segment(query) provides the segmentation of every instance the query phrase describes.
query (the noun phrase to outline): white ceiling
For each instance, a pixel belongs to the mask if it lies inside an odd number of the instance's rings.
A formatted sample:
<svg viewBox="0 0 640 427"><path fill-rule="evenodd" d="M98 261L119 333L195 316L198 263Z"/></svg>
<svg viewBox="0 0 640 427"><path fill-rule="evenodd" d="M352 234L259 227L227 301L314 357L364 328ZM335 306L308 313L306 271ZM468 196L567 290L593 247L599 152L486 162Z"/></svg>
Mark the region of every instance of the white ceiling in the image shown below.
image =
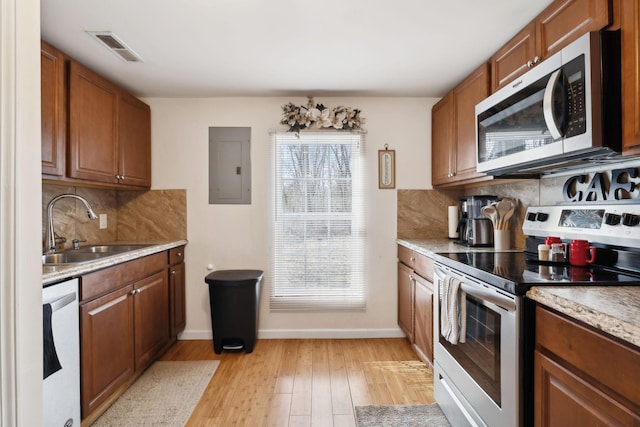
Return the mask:
<svg viewBox="0 0 640 427"><path fill-rule="evenodd" d="M478 66L551 2L547 0L150 0L41 0L41 31L44 39L84 64L139 96L150 97L283 96L441 96ZM84 31L112 31L143 59L144 63L125 63Z"/></svg>

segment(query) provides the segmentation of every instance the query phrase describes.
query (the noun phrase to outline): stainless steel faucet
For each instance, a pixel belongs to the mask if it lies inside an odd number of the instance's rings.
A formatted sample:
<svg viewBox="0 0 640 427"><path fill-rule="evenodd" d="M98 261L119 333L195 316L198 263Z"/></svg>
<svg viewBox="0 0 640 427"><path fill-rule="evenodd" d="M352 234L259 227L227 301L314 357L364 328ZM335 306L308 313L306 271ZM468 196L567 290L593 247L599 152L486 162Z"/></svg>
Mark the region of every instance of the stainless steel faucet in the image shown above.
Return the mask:
<svg viewBox="0 0 640 427"><path fill-rule="evenodd" d="M97 219L97 215L95 214L87 200L80 196L71 194L63 194L53 198L47 205L47 225L45 238L46 252L54 252L56 247L56 236L53 223L53 205L59 200L65 198L74 198L80 201L85 205L89 219L93 220Z"/></svg>

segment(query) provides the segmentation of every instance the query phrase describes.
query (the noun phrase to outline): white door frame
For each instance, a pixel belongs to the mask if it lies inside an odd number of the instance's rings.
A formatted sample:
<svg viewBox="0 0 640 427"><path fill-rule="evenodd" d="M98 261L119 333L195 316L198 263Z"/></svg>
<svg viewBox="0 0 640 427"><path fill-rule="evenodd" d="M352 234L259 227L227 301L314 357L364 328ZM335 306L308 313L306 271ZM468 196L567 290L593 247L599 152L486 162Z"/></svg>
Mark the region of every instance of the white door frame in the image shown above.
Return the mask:
<svg viewBox="0 0 640 427"><path fill-rule="evenodd" d="M42 425L42 270L40 258L41 248L41 178L40 83L40 0L0 0L0 380L0 426L37 426Z"/></svg>

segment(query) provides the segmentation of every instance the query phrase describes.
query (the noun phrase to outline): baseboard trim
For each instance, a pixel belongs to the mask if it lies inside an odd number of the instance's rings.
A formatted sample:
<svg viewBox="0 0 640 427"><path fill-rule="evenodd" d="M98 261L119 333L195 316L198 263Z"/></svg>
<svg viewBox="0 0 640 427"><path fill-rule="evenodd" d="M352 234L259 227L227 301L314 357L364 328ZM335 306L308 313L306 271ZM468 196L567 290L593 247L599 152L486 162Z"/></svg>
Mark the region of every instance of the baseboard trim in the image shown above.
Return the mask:
<svg viewBox="0 0 640 427"><path fill-rule="evenodd" d="M370 338L404 338L405 334L398 328L392 328L388 329L269 329L260 329L258 332L258 339L347 339ZM212 332L209 330L184 330L178 337L179 340L212 340Z"/></svg>

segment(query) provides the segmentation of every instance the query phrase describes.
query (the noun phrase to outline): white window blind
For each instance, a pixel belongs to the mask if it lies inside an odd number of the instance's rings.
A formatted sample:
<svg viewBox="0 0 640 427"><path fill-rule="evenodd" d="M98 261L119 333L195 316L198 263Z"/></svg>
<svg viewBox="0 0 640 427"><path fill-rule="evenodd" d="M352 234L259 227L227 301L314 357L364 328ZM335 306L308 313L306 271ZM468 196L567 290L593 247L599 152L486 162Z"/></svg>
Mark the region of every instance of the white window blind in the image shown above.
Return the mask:
<svg viewBox="0 0 640 427"><path fill-rule="evenodd" d="M272 134L275 196L273 239L273 278L270 295L270 310L322 310L365 309L365 226L364 222L366 206L364 187L363 155L364 139L363 134L342 132L319 132L315 133L276 133Z"/></svg>

